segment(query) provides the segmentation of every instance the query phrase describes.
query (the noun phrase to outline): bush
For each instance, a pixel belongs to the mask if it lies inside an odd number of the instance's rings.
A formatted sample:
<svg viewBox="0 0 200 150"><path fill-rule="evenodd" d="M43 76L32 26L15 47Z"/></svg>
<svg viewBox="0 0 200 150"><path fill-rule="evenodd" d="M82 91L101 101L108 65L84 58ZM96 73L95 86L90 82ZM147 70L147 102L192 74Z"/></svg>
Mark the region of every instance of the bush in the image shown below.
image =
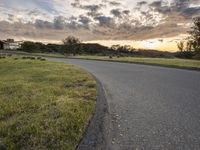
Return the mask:
<svg viewBox="0 0 200 150"><path fill-rule="evenodd" d="M194 54L193 52L189 51L185 51L181 52L178 52L176 55L176 57L180 58L191 59L193 58Z"/></svg>
<svg viewBox="0 0 200 150"><path fill-rule="evenodd" d="M39 60L44 61L47 59L42 58Z"/></svg>
<svg viewBox="0 0 200 150"><path fill-rule="evenodd" d="M31 60L35 60L37 58L33 57L30 57Z"/></svg>
<svg viewBox="0 0 200 150"><path fill-rule="evenodd" d="M6 54L0 54L0 57L6 57Z"/></svg>
<svg viewBox="0 0 200 150"><path fill-rule="evenodd" d="M42 59L42 57L37 57L38 60Z"/></svg>
<svg viewBox="0 0 200 150"><path fill-rule="evenodd" d="M33 57L29 57L23 56L22 59L28 59L35 60L37 58Z"/></svg>
<svg viewBox="0 0 200 150"><path fill-rule="evenodd" d="M33 42L27 41L23 43L22 46L21 50L27 52L48 52L50 50L48 46L42 43L38 42Z"/></svg>
<svg viewBox="0 0 200 150"><path fill-rule="evenodd" d="M5 59L6 58L6 54L0 54L0 59Z"/></svg>
<svg viewBox="0 0 200 150"><path fill-rule="evenodd" d="M37 60L45 61L46 59L41 57L37 57Z"/></svg>
<svg viewBox="0 0 200 150"><path fill-rule="evenodd" d="M13 55L11 54L7 54L8 57L11 57Z"/></svg>
<svg viewBox="0 0 200 150"><path fill-rule="evenodd" d="M194 55L193 58L194 59L200 60L200 54L198 53Z"/></svg>

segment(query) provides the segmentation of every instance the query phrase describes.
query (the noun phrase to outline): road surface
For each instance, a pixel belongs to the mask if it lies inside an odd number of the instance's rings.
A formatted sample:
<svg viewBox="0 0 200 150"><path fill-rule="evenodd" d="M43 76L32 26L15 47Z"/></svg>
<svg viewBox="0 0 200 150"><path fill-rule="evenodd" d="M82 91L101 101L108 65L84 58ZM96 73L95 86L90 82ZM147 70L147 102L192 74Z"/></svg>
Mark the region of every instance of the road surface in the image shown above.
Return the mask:
<svg viewBox="0 0 200 150"><path fill-rule="evenodd" d="M100 61L67 59L57 59L57 60L71 63L79 66L91 72L102 84L105 91L108 105L109 113L111 120L108 135L110 138L107 149L120 150L199 150L200 148L200 71L192 71L180 69L143 65L123 63Z"/></svg>

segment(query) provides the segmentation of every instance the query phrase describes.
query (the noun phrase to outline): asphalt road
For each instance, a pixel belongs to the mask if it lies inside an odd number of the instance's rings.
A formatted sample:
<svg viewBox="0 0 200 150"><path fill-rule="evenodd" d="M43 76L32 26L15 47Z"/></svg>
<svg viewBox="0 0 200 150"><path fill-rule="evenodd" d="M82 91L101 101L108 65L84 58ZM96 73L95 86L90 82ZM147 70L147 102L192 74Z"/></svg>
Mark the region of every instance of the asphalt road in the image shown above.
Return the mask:
<svg viewBox="0 0 200 150"><path fill-rule="evenodd" d="M192 71L180 69L143 65L123 63L85 60L78 60L72 59L68 60L60 59L56 59L58 60L71 63L79 66L91 72L101 82L106 93L109 113L111 119L108 133L110 138L107 149L120 150L196 150L200 150L200 71Z"/></svg>

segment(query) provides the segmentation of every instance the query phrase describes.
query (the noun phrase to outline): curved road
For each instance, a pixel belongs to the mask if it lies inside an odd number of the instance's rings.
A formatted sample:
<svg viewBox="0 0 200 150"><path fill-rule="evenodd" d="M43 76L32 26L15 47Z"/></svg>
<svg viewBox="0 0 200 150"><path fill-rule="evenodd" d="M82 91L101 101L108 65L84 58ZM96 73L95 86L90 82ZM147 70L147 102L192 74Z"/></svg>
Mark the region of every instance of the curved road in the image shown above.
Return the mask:
<svg viewBox="0 0 200 150"><path fill-rule="evenodd" d="M68 59L57 59L57 60L71 63L79 66L87 70L97 77L105 89L111 123L108 134L111 140L107 142L110 146L106 149L121 150L196 150L200 149L200 71L192 71L180 69L143 65L123 63L100 61Z"/></svg>

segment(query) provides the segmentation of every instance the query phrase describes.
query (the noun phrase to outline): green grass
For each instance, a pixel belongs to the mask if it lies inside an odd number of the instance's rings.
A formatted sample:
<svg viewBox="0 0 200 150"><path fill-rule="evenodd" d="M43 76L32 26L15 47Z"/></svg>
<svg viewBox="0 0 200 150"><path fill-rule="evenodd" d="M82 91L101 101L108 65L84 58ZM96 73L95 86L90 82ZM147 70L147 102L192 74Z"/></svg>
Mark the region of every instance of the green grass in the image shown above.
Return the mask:
<svg viewBox="0 0 200 150"><path fill-rule="evenodd" d="M69 56L68 57L68 58L78 58L87 59L104 60L114 61L127 62L138 63L149 64L158 65L167 66L176 67L189 68L200 69L200 60L181 59L175 58L155 58L137 57L115 57L109 58L109 56L105 56L87 55L80 55L72 56L73 55ZM17 51L15 51L16 53L20 54L31 54L37 56L48 56L63 57L67 57L67 56L62 55L62 54L42 53L29 53ZM0 53L5 51L0 50Z"/></svg>
<svg viewBox="0 0 200 150"><path fill-rule="evenodd" d="M195 68L199 69L200 67L200 61L198 60L181 59L173 58L169 59L165 58L153 58L135 57L115 57L109 58L109 56L93 56L82 55L78 56L74 56L70 58L79 58L88 59L105 60L115 61L130 62L136 63L153 64L167 66L177 67L190 68Z"/></svg>
<svg viewBox="0 0 200 150"><path fill-rule="evenodd" d="M94 111L96 100L96 83L88 73L72 65L51 61L32 60L19 58L10 57L5 59L3 58L0 59L0 149L30 149L66 149L68 150L75 149L83 135L85 127L86 127Z"/></svg>
<svg viewBox="0 0 200 150"><path fill-rule="evenodd" d="M25 54L37 56L46 56L61 57L67 57L65 56L60 53L32 53L26 52L15 50L0 50L0 53L6 53L6 52L18 54Z"/></svg>

